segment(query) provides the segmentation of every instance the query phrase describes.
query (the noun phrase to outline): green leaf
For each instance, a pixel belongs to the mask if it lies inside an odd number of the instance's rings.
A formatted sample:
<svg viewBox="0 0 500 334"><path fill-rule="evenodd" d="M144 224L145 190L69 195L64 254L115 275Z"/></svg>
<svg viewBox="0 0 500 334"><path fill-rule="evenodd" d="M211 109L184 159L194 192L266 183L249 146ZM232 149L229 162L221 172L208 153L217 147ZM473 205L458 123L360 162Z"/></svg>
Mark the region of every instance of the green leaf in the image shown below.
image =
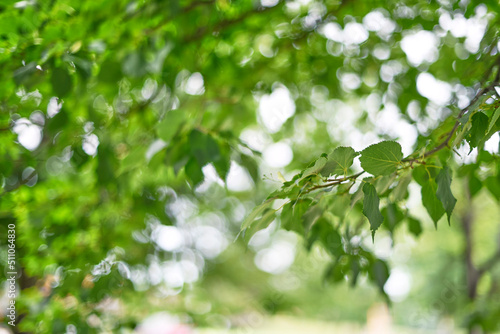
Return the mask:
<svg viewBox="0 0 500 334"><path fill-rule="evenodd" d="M330 280L334 282L338 282L342 281L350 268L349 267L349 261L347 256L341 256L336 259L334 263L328 267L325 273L325 281Z"/></svg>
<svg viewBox="0 0 500 334"><path fill-rule="evenodd" d="M311 229L309 234L308 243L309 250L314 242L314 241L318 240L322 243L326 250L336 257L344 254L342 239L339 233L325 217L320 217L316 222Z"/></svg>
<svg viewBox="0 0 500 334"><path fill-rule="evenodd" d="M403 155L400 144L393 141L384 141L368 147L362 151L360 159L362 168L367 172L376 176L381 175L388 175L396 171L398 166L401 162Z"/></svg>
<svg viewBox="0 0 500 334"><path fill-rule="evenodd" d="M115 155L113 153L112 149L109 144L103 141L99 145L97 157L98 159L97 170L98 181L100 185L106 185L112 182L115 182L115 174L114 172L116 169L114 165L114 159Z"/></svg>
<svg viewBox="0 0 500 334"><path fill-rule="evenodd" d="M250 239L254 234L260 230L267 228L274 220L276 217L276 210L275 210L271 208L266 208L259 219L256 220L245 230L244 234L246 239Z"/></svg>
<svg viewBox="0 0 500 334"><path fill-rule="evenodd" d="M322 156L323 157L321 157L315 161L314 165L304 170L300 179L299 178L299 182L307 177L312 175L316 175L321 172L327 162L327 158Z"/></svg>
<svg viewBox="0 0 500 334"><path fill-rule="evenodd" d="M68 113L65 108L61 108L61 109L56 115L51 118L47 120L46 130L52 135L54 135L68 125L69 121Z"/></svg>
<svg viewBox="0 0 500 334"><path fill-rule="evenodd" d="M479 144L485 135L488 127L488 120L489 122L488 116L481 112L476 112L472 117L471 124L471 128L466 138L466 139L470 146L471 150Z"/></svg>
<svg viewBox="0 0 500 334"><path fill-rule="evenodd" d="M273 199L270 199L265 201L261 204L253 209L252 211L245 219L242 223L241 231L245 230L245 229L249 228L256 219L261 216L266 209L270 208L273 203Z"/></svg>
<svg viewBox="0 0 500 334"><path fill-rule="evenodd" d="M468 179L468 186L471 197L473 197L479 193L483 186L483 184L479 178L473 173L472 172Z"/></svg>
<svg viewBox="0 0 500 334"><path fill-rule="evenodd" d="M120 66L117 62L112 59L107 59L100 65L100 70L98 76L98 81L112 85L116 85L118 81L122 78L122 74Z"/></svg>
<svg viewBox="0 0 500 334"><path fill-rule="evenodd" d="M449 224L450 222L450 218L453 210L457 201L454 197L451 191L451 176L448 167L444 167L440 172L436 178L437 186L437 190L436 194L438 199L440 200L443 206L447 214Z"/></svg>
<svg viewBox="0 0 500 334"><path fill-rule="evenodd" d="M421 193L423 205L426 209L432 219L437 229L437 223L444 214L445 210L442 203L438 198L436 194L437 188L436 183L434 179L430 179L422 185Z"/></svg>
<svg viewBox="0 0 500 334"><path fill-rule="evenodd" d="M302 217L306 212L312 204L312 200L308 199L297 199L299 200L289 202L283 207L281 215L281 227L285 229L290 231L294 231L300 234L304 234L304 230L305 231Z"/></svg>
<svg viewBox="0 0 500 334"><path fill-rule="evenodd" d="M351 287L355 287L358 279L361 267L360 263L359 258L358 256L350 256L350 268L351 272L350 279L350 285Z"/></svg>
<svg viewBox="0 0 500 334"><path fill-rule="evenodd" d="M303 215L302 218L303 224L305 231L306 235L315 224L317 220L321 217L323 213L323 209L318 205L311 205L308 209Z"/></svg>
<svg viewBox="0 0 500 334"><path fill-rule="evenodd" d="M395 203L388 203L388 205L384 208L383 208L381 212L385 219L384 219L386 223L385 226L392 232L393 232L396 226L404 219L404 215L403 213Z"/></svg>
<svg viewBox="0 0 500 334"><path fill-rule="evenodd" d="M193 130L189 136L189 141L191 153L197 160L200 166L202 167L211 162L219 160L221 157L219 147L216 141L209 135L201 132L197 130Z"/></svg>
<svg viewBox="0 0 500 334"><path fill-rule="evenodd" d="M189 160L185 166L185 172L187 177L191 182L194 187L195 187L202 182L203 182L204 178L204 174L203 173L202 168L198 163L195 158L194 158L189 159Z"/></svg>
<svg viewBox="0 0 500 334"><path fill-rule="evenodd" d="M395 181L397 177L396 173L379 177L375 180L374 185L379 195L383 195Z"/></svg>
<svg viewBox="0 0 500 334"><path fill-rule="evenodd" d="M245 167L248 172L252 178L255 183L259 180L259 168L257 163L254 158L244 154L240 154L240 161L242 166Z"/></svg>
<svg viewBox="0 0 500 334"><path fill-rule="evenodd" d="M157 126L156 131L157 129L157 134L160 138L166 142L170 141L178 131L180 127L184 122L186 118L186 115L184 111L178 109L170 110L163 119Z"/></svg>
<svg viewBox="0 0 500 334"><path fill-rule="evenodd" d="M231 163L230 156L230 147L226 142L219 140L217 144L218 144L219 150L220 153L218 157L216 156L212 163L217 173L222 180L226 180L227 175L229 171Z"/></svg>
<svg viewBox="0 0 500 334"><path fill-rule="evenodd" d="M350 204L351 196L347 194L342 194L344 195L335 195L333 199L333 203L330 205L328 209L336 216L342 219L344 218L347 212L350 208Z"/></svg>
<svg viewBox="0 0 500 334"><path fill-rule="evenodd" d="M372 238L374 238L375 232L380 226L383 222L384 218L381 213L379 207L379 198L376 191L375 187L369 183L365 183L363 187L364 198L363 205L363 213L368 219L370 223L370 227L372 231Z"/></svg>
<svg viewBox="0 0 500 334"><path fill-rule="evenodd" d="M325 177L332 175L347 175L348 169L353 163L354 158L360 154L350 147L337 147L328 157L328 159L321 171L321 174Z"/></svg>
<svg viewBox="0 0 500 334"><path fill-rule="evenodd" d="M407 217L409 231L414 235L417 237L422 233L422 229L420 221L411 217Z"/></svg>
<svg viewBox="0 0 500 334"><path fill-rule="evenodd" d="M499 178L494 176L491 176L485 179L484 183L489 191L497 200L498 201L500 201L500 182Z"/></svg>
<svg viewBox="0 0 500 334"><path fill-rule="evenodd" d="M374 261L375 262L371 265L370 276L371 276L373 280L383 293L383 289L386 282L389 277L389 270L388 266L386 262L379 259L378 259Z"/></svg>
<svg viewBox="0 0 500 334"><path fill-rule="evenodd" d="M392 192L392 197L393 201L399 201L407 197L408 191L408 187L412 180L412 174L413 173L409 172L399 177L398 183Z"/></svg>
<svg viewBox="0 0 500 334"><path fill-rule="evenodd" d="M356 191L351 197L350 206L352 208L362 199L364 195L363 191L363 187L360 185L358 189ZM363 180L372 179L370 178L366 178Z"/></svg>
<svg viewBox="0 0 500 334"><path fill-rule="evenodd" d="M55 95L59 97L63 97L70 93L72 89L72 79L69 73L65 69L61 68L54 68L50 79Z"/></svg>
<svg viewBox="0 0 500 334"><path fill-rule="evenodd" d="M500 117L500 107L498 107L495 111L490 120L489 123L488 127L487 132L488 133L492 130L495 125L497 121Z"/></svg>

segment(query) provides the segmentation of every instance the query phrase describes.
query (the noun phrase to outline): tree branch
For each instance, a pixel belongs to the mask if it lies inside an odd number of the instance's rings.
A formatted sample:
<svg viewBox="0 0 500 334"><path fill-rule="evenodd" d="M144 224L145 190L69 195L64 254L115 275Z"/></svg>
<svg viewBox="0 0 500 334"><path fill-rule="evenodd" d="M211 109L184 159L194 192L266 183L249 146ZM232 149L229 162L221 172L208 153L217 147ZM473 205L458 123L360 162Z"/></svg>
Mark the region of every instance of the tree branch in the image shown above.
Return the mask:
<svg viewBox="0 0 500 334"><path fill-rule="evenodd" d="M215 3L215 0L207 0L205 1L201 0L197 0L199 1L194 1L189 4L188 6L181 8L178 14L186 14L190 12L198 7L205 5L210 5ZM169 17L146 31L146 34L149 35L159 30L172 21L177 15L174 15Z"/></svg>
<svg viewBox="0 0 500 334"><path fill-rule="evenodd" d="M308 189L305 193L308 193L318 189L331 187L337 185L341 184L343 182L356 179L366 171L362 171L358 173L353 175L342 178L336 179L331 179L327 180L328 183L323 184L314 186Z"/></svg>
<svg viewBox="0 0 500 334"><path fill-rule="evenodd" d="M207 35L211 32L218 32L223 29L237 24L242 22L248 18L254 15L259 13L268 12L272 10L276 10L276 8L282 8L278 5L272 7L260 8L258 7L251 10L234 19L226 20L222 20L211 29L207 26L199 28L195 33L184 38L183 41L185 43L190 43L201 39Z"/></svg>
<svg viewBox="0 0 500 334"><path fill-rule="evenodd" d="M478 270L479 274L480 277L493 268L496 264L500 263L500 248L498 248L496 252L484 263L480 266Z"/></svg>
<svg viewBox="0 0 500 334"><path fill-rule="evenodd" d="M426 153L421 157L419 157L408 159L403 159L402 162L408 162L412 163L422 159L423 158L428 157L449 146L450 141L454 135L460 124L460 119L470 108L472 106L477 102L480 97L494 89L494 82L492 84L480 90L476 95L471 101L468 106L461 110L457 117L457 120L454 125L452 129L448 134L443 142L442 142L431 150Z"/></svg>

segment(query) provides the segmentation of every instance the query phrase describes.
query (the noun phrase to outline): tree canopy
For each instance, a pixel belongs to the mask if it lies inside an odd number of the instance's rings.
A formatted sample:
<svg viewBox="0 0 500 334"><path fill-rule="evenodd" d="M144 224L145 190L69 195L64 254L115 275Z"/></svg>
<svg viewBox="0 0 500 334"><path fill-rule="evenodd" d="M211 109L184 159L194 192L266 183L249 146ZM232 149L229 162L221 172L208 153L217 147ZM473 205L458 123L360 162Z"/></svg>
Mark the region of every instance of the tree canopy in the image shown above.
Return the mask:
<svg viewBox="0 0 500 334"><path fill-rule="evenodd" d="M429 220L439 229L451 229L447 224L463 226L466 243L463 281L467 281L467 309L460 314L463 326L491 331L500 329L497 286L490 282L492 298L479 299L477 289L483 277L493 282L500 277L495 268L500 252L492 247L483 263L476 263L471 254L478 241L470 240L474 220L466 214L475 197L500 201L500 165L498 161L500 114L499 1L260 0L98 1L53 0L49 1L5 1L0 4L0 214L2 236L10 223L16 226L17 268L21 272L17 332L60 333L72 326L85 333L133 329L154 305L137 310L138 303L145 304L158 290L166 296L197 281L231 242L245 245L260 231L277 227L298 233L306 249L321 248L328 254L330 266L318 274L329 284L346 280L354 286L361 277L367 278L387 301L391 300L384 289L391 272L387 258L379 256L373 246L379 232L384 230L397 245L396 230L405 228L417 239ZM112 314L101 306L111 299L126 304L123 314ZM416 204L424 207L428 216L417 215ZM488 225L498 234L498 220ZM7 238L1 239L2 249L7 249ZM187 311L195 320L197 312Z"/></svg>

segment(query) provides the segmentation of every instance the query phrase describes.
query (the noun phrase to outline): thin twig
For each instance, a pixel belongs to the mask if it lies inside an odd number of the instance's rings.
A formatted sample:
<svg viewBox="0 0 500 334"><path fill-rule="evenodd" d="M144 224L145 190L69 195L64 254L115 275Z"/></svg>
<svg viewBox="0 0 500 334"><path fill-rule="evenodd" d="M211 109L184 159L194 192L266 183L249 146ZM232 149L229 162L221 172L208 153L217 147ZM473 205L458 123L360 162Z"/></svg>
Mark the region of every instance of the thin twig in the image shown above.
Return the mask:
<svg viewBox="0 0 500 334"><path fill-rule="evenodd" d="M358 179L357 178L364 173L364 171L362 171L358 173L353 175L342 178L336 179L329 179L327 183L321 185L317 185L308 189L305 193L308 193L318 189L332 187L346 181Z"/></svg>
<svg viewBox="0 0 500 334"><path fill-rule="evenodd" d="M480 90L478 94L472 99L468 106L461 110L453 127L446 137L444 141L440 143L440 144L424 154L424 156L408 159L403 159L402 162L408 162L412 163L422 159L430 156L436 153L444 148L449 147L449 143L458 128L460 124L460 118L469 110L471 106L475 104L480 97L494 89L494 85L492 84Z"/></svg>

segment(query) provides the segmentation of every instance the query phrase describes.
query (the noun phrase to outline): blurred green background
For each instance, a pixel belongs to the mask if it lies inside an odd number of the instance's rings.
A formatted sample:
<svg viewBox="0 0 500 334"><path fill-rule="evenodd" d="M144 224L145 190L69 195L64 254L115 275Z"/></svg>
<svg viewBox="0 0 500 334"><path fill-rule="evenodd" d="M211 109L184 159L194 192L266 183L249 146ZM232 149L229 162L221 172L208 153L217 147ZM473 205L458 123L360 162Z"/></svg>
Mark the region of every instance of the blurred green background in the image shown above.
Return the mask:
<svg viewBox="0 0 500 334"><path fill-rule="evenodd" d="M7 325L8 285L4 280L0 303L5 333L352 333L492 333L500 331L500 207L500 178L497 92L480 104L486 118L492 120L488 140L474 146L473 133L438 158L449 159L453 174L452 192L458 200L449 226L443 217L436 228L421 202L421 186L410 177L395 218L388 217L373 239L360 207L341 202L330 214L333 223L343 227L343 242L389 263L388 279L380 282L363 271L355 281L351 272L333 278L326 274L332 265L332 256L319 242L312 245L300 234L282 229L278 217L245 234L240 231L242 221L273 191L320 156L339 146L351 146L357 151L382 140L398 140L405 156L439 142L480 88L499 83L499 1L216 0L138 1L0 0L0 247L2 268L7 268L7 226L15 223L17 280L16 327ZM387 195L381 202L384 207L392 202ZM357 161L352 172L361 170Z"/></svg>

